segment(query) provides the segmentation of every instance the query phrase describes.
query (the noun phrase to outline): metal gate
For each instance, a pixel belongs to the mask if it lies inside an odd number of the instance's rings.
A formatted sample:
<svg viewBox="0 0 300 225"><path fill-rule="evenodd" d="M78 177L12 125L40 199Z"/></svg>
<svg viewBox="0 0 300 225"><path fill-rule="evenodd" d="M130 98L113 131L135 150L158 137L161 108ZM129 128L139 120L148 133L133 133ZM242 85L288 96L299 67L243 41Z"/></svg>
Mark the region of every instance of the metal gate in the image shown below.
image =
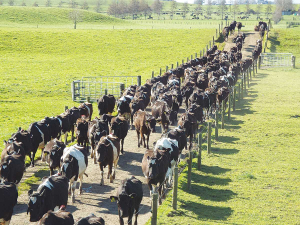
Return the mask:
<svg viewBox="0 0 300 225"><path fill-rule="evenodd" d="M141 84L141 76L103 76L101 77L84 77L80 80L76 80L72 82L72 100L78 102L83 102L87 101L88 97L90 102L94 102L98 99L105 94L111 94L116 97L120 97L122 89L129 87L131 85L137 84L139 87Z"/></svg>
<svg viewBox="0 0 300 225"><path fill-rule="evenodd" d="M262 68L281 67L292 67L293 65L294 56L290 53L262 53L260 57L260 67Z"/></svg>

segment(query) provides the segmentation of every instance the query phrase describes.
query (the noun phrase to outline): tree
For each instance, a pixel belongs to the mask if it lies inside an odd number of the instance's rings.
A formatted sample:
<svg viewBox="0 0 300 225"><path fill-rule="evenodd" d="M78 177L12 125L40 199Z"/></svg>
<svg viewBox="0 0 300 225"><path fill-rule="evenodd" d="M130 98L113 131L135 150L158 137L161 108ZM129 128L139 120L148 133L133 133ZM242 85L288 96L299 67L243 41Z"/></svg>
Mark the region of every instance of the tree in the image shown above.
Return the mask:
<svg viewBox="0 0 300 225"><path fill-rule="evenodd" d="M73 21L74 25L74 29L78 28L77 27L77 23L82 21L82 14L81 12L77 10L73 10L70 14L70 19Z"/></svg>
<svg viewBox="0 0 300 225"><path fill-rule="evenodd" d="M199 19L199 15L202 14L202 1L196 1L199 3L197 3L194 11L197 17L197 19Z"/></svg>
<svg viewBox="0 0 300 225"><path fill-rule="evenodd" d="M182 14L183 18L186 18L187 13L188 15L189 10L189 6L187 2L185 2L182 7L183 15Z"/></svg>
<svg viewBox="0 0 300 225"><path fill-rule="evenodd" d="M152 5L152 9L154 12L155 13L158 15L159 18L163 7L163 3L159 0L155 0Z"/></svg>
<svg viewBox="0 0 300 225"><path fill-rule="evenodd" d="M47 7L51 7L52 5L52 4L51 0L46 0L46 2L45 6Z"/></svg>
<svg viewBox="0 0 300 225"><path fill-rule="evenodd" d="M269 1L268 2L265 13L267 17L268 20L270 13L271 15L272 9L272 7Z"/></svg>
<svg viewBox="0 0 300 225"><path fill-rule="evenodd" d="M95 11L98 13L100 13L102 7L102 3L101 0L97 0L95 8Z"/></svg>
<svg viewBox="0 0 300 225"><path fill-rule="evenodd" d="M127 1L121 0L120 1L118 5L118 10L122 18L127 17L125 16L129 13L128 4L125 2Z"/></svg>
<svg viewBox="0 0 300 225"><path fill-rule="evenodd" d="M177 4L178 5L176 1L174 0L172 0L171 5L171 15L170 16L172 20L174 15L174 14L177 8Z"/></svg>
<svg viewBox="0 0 300 225"><path fill-rule="evenodd" d="M131 0L128 6L128 10L130 14L131 12L133 20L136 18L133 16L139 12L139 4L138 0Z"/></svg>
<svg viewBox="0 0 300 225"><path fill-rule="evenodd" d="M32 6L35 7L39 7L39 5L38 5L37 1L35 1Z"/></svg>
<svg viewBox="0 0 300 225"><path fill-rule="evenodd" d="M209 17L212 13L212 0L208 0L208 4L206 9L207 11L207 15L209 15Z"/></svg>
<svg viewBox="0 0 300 225"><path fill-rule="evenodd" d="M249 0L247 0L246 3L246 15L249 16L250 12L250 7Z"/></svg>
<svg viewBox="0 0 300 225"><path fill-rule="evenodd" d="M23 1L21 5L22 6L26 6L26 4L24 0Z"/></svg>
<svg viewBox="0 0 300 225"><path fill-rule="evenodd" d="M257 19L260 18L261 8L261 4L257 4L256 9Z"/></svg>
<svg viewBox="0 0 300 225"><path fill-rule="evenodd" d="M223 21L223 16L225 12L226 11L227 11L226 1L225 0L221 0L220 5L219 4L218 9L221 13L221 18Z"/></svg>
<svg viewBox="0 0 300 225"><path fill-rule="evenodd" d="M13 6L14 4L14 0L9 0L8 2L9 6Z"/></svg>
<svg viewBox="0 0 300 225"><path fill-rule="evenodd" d="M0 5L3 5L3 0L0 0Z"/></svg>
<svg viewBox="0 0 300 225"><path fill-rule="evenodd" d="M81 7L82 9L86 10L90 9L89 8L88 4L86 0L84 0L83 5Z"/></svg>
<svg viewBox="0 0 300 225"><path fill-rule="evenodd" d="M69 3L69 8L76 8L78 4L75 0L70 0Z"/></svg>
<svg viewBox="0 0 300 225"><path fill-rule="evenodd" d="M237 1L238 0L235 0L234 3L233 7L234 21L235 19L235 15L238 14L239 14L240 10L239 9L239 5Z"/></svg>
<svg viewBox="0 0 300 225"><path fill-rule="evenodd" d="M58 7L61 8L63 4L63 1L60 1Z"/></svg>
<svg viewBox="0 0 300 225"><path fill-rule="evenodd" d="M144 14L146 20L146 16L151 12L151 9L147 2L145 0L141 0L139 4L140 9L138 10Z"/></svg>

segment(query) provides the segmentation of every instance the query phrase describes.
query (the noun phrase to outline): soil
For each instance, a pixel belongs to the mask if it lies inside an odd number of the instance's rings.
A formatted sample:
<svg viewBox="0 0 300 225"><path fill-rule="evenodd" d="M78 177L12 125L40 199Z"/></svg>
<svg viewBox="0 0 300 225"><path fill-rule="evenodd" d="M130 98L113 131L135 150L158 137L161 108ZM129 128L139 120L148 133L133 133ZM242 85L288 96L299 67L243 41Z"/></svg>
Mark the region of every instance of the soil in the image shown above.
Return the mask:
<svg viewBox="0 0 300 225"><path fill-rule="evenodd" d="M116 202L111 202L109 197L112 195L116 195L116 191L122 180L129 177L134 176L143 182L143 188L144 196L140 208L138 219L138 224L144 224L151 218L151 204L149 190L146 184L146 180L143 175L141 165L143 155L146 149L142 147L138 148L137 145L137 136L135 130L129 130L128 134L124 142L124 154L120 156L118 167L116 171L116 178L113 183L110 183L108 178L104 180L104 186L100 186L100 170L98 165L93 163L93 160L89 157L88 167L86 171L89 177L84 177L83 182L83 194L79 196L79 191L77 188L75 194L75 203L71 203L70 197L66 210L72 213L75 220L81 217L85 217L92 213L103 218L107 224L119 224L118 217L118 211ZM24 193L18 197L18 203L15 207L13 216L11 222L12 225L23 225L36 224L29 222L29 215L26 215L28 199L27 193ZM251 52L259 38L258 32L248 32L246 36L245 42L242 50L243 58L251 57ZM28 168L23 178L22 182L43 168L45 168L45 163L37 160L35 168ZM161 137L161 129L159 125L155 126L157 132L150 135L149 146L151 148L153 143ZM234 35L230 35L226 44L224 50L229 51L236 43L232 43L232 39L236 34ZM106 178L107 172L107 168L104 169L104 177ZM35 191L39 184L32 186ZM45 173L45 177L51 173ZM175 126L170 126L171 130ZM150 111L149 107L146 111ZM125 218L125 223L128 221ZM181 113L184 111L182 108Z"/></svg>

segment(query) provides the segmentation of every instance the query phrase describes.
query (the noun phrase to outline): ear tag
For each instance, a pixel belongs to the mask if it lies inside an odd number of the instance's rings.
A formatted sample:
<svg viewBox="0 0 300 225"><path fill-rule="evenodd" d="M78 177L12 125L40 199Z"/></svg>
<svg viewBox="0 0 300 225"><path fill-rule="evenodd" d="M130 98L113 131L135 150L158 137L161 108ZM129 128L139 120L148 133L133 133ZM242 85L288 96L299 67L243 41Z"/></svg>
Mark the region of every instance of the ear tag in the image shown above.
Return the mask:
<svg viewBox="0 0 300 225"><path fill-rule="evenodd" d="M115 198L112 197L111 200L111 202L115 202Z"/></svg>
<svg viewBox="0 0 300 225"><path fill-rule="evenodd" d="M135 197L131 196L132 199Z"/></svg>

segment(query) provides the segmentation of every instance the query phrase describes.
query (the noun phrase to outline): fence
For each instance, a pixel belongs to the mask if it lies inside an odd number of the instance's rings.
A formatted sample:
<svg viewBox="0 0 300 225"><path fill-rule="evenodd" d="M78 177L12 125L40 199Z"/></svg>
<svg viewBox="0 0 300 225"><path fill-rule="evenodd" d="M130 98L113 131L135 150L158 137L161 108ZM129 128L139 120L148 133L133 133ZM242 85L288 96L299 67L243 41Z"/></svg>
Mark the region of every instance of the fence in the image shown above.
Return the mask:
<svg viewBox="0 0 300 225"><path fill-rule="evenodd" d="M131 85L137 84L139 87L141 84L141 76L104 76L100 77L84 77L80 80L76 80L72 82L72 100L78 102L85 102L89 97L89 101L93 102L97 100L101 96L105 94L112 94L116 96L119 96L121 92L126 88Z"/></svg>
<svg viewBox="0 0 300 225"><path fill-rule="evenodd" d="M260 57L260 68L280 67L294 67L295 65L295 57L290 53L262 53Z"/></svg>

